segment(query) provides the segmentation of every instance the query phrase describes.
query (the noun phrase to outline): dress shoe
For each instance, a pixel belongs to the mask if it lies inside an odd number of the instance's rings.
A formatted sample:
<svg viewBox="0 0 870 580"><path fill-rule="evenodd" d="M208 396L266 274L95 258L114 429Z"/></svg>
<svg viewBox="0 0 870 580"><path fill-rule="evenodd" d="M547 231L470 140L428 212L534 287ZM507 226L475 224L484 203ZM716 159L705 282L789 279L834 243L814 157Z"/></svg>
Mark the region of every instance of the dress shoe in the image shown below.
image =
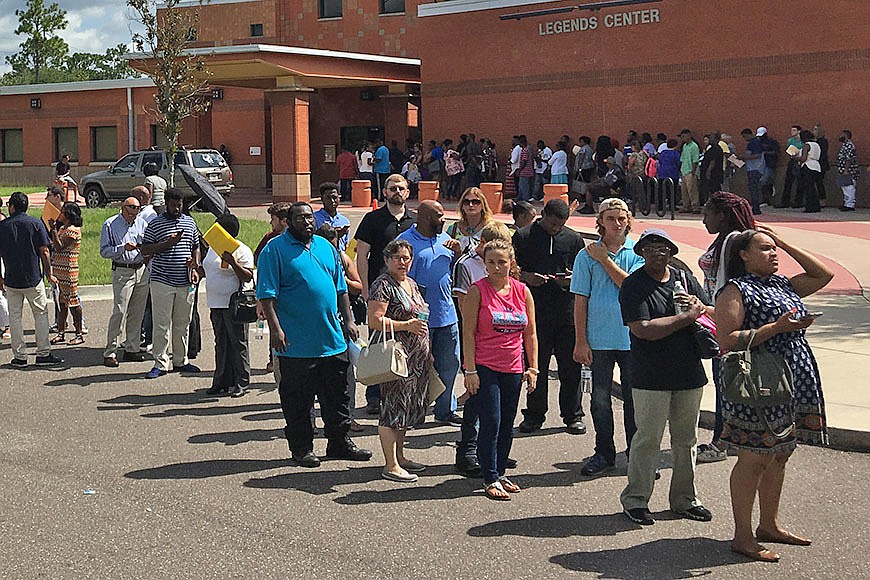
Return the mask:
<svg viewBox="0 0 870 580"><path fill-rule="evenodd" d="M462 426L462 417L454 412L447 416L442 418L436 418L435 420L436 424L441 425L445 425Z"/></svg>
<svg viewBox="0 0 870 580"><path fill-rule="evenodd" d="M582 419L578 419L566 425L566 431L570 434L579 435L584 435L587 431L586 427Z"/></svg>
<svg viewBox="0 0 870 580"><path fill-rule="evenodd" d="M116 357L112 356L114 357L104 357L104 361L103 362L104 366L109 367L118 367L119 365L118 361L117 361Z"/></svg>
<svg viewBox="0 0 870 580"><path fill-rule="evenodd" d="M209 395L214 396L228 393L228 388L223 386L213 386L206 391L206 394Z"/></svg>
<svg viewBox="0 0 870 580"><path fill-rule="evenodd" d="M478 463L476 460L462 459L458 459L455 464L456 470L463 476L471 478L478 478L482 477L482 472Z"/></svg>
<svg viewBox="0 0 870 580"><path fill-rule="evenodd" d="M124 351L122 357L122 361L127 362L141 362L146 360L146 354L142 352L130 352Z"/></svg>
<svg viewBox="0 0 870 580"><path fill-rule="evenodd" d="M178 367L173 368L173 372L188 373L198 373L202 370L197 366L191 363L188 363Z"/></svg>
<svg viewBox="0 0 870 580"><path fill-rule="evenodd" d="M335 442L331 442L327 445L326 456L335 459L343 459L353 461L368 461L372 456L372 452L358 447L348 436L343 439Z"/></svg>
<svg viewBox="0 0 870 580"><path fill-rule="evenodd" d="M298 466L308 468L315 468L319 467L321 463L319 458L311 450L301 455L293 455L292 459Z"/></svg>
<svg viewBox="0 0 870 580"><path fill-rule="evenodd" d="M519 428L520 432L525 433L532 433L542 428L542 422L530 421L529 419L525 419L520 423Z"/></svg>
<svg viewBox="0 0 870 580"><path fill-rule="evenodd" d="M509 457L506 461L506 468L509 469L516 469L518 464L517 460Z"/></svg>
<svg viewBox="0 0 870 580"><path fill-rule="evenodd" d="M62 364L64 362L62 358L58 357L53 354L50 354L42 356L36 356L36 366L49 366Z"/></svg>
<svg viewBox="0 0 870 580"><path fill-rule="evenodd" d="M157 367L155 367L145 375L145 379L154 379L166 375L168 372Z"/></svg>

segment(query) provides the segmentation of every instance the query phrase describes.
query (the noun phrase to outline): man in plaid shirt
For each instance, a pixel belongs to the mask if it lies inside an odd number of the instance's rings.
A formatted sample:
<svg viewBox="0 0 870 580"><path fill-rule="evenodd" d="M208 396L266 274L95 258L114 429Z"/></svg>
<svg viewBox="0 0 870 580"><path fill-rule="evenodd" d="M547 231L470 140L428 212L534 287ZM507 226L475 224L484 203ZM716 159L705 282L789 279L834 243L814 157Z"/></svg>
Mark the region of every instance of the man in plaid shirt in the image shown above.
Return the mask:
<svg viewBox="0 0 870 580"><path fill-rule="evenodd" d="M837 166L838 170L837 183L842 189L844 197L844 203L839 209L842 211L854 211L855 207L856 182L860 174L860 172L855 145L852 141L852 134L850 130L844 129L839 138L841 145L837 160Z"/></svg>

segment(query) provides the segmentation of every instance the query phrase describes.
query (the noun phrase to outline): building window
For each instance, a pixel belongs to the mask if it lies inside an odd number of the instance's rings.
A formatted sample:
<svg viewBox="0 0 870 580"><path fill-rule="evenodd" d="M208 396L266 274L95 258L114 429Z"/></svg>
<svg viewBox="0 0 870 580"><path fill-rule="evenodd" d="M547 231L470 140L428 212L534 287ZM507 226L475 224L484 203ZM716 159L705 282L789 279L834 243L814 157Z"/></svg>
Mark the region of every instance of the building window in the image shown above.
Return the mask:
<svg viewBox="0 0 870 580"><path fill-rule="evenodd" d="M113 126L109 127L92 127L92 155L93 161L102 162L111 162L116 160L118 155L117 140L117 127Z"/></svg>
<svg viewBox="0 0 870 580"><path fill-rule="evenodd" d="M388 14L405 13L405 0L380 0L380 14Z"/></svg>
<svg viewBox="0 0 870 580"><path fill-rule="evenodd" d="M342 17L342 0L319 0L319 18L337 18Z"/></svg>
<svg viewBox="0 0 870 580"><path fill-rule="evenodd" d="M54 146L55 144L54 156L55 160L59 160L64 155L68 155L71 161L76 162L79 160L78 149L78 131L76 127L69 128L54 128Z"/></svg>
<svg viewBox="0 0 870 580"><path fill-rule="evenodd" d="M7 163L23 163L23 129L6 129L2 131L2 145L0 153L0 162Z"/></svg>
<svg viewBox="0 0 870 580"><path fill-rule="evenodd" d="M162 132L157 124L153 124L150 126L151 130L151 147L156 147L161 149L168 150L169 148L169 143Z"/></svg>
<svg viewBox="0 0 870 580"><path fill-rule="evenodd" d="M264 33L263 25L261 22L256 24L250 24L250 37L262 37Z"/></svg>

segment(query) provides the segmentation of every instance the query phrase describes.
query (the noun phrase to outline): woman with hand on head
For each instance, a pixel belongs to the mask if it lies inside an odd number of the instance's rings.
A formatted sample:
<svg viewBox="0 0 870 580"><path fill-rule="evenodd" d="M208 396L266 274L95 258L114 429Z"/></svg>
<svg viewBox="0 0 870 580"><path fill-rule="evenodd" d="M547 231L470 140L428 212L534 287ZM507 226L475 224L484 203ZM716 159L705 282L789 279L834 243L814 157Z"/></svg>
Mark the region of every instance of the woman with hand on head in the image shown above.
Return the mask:
<svg viewBox="0 0 870 580"><path fill-rule="evenodd" d="M779 561L779 554L761 545L759 541L808 546L811 540L790 533L781 527L778 514L786 464L798 441L820 444L827 444L825 412L818 368L804 331L814 322L801 299L818 291L829 283L834 275L823 263L807 252L787 243L768 227L758 224L757 230L748 230L738 235L729 246L726 267L727 283L716 300L715 313L718 339L723 350L745 350L750 345L781 356L793 373L793 398L786 403L761 407L753 407L725 400L723 406L725 424L721 440L739 449L738 460L731 473L730 484L735 531L730 549L754 560L772 562ZM798 262L804 272L790 278L778 274L777 248L783 250ZM751 527L753 506L756 494L759 498L760 522L754 534Z"/></svg>
<svg viewBox="0 0 870 580"><path fill-rule="evenodd" d="M404 443L406 430L424 422L428 402L429 372L432 362L427 320L429 309L414 280L408 276L413 258L413 248L406 240L393 240L386 245L383 253L387 271L373 282L369 291L368 312L368 324L372 332L368 341L372 346L381 341L383 330L390 336L392 330L407 354L408 377L380 384L380 408L378 432L385 458L382 478L402 483L412 483L418 480L416 473L424 470L425 466L410 460L404 456Z"/></svg>
<svg viewBox="0 0 870 580"><path fill-rule="evenodd" d="M513 425L517 410L522 383L526 381L528 393L534 390L537 377L537 344L534 301L528 287L509 275L515 264L513 245L503 240L493 240L484 246L483 253L487 276L470 286L462 308L465 372L464 381L479 414L478 459L483 473L486 497L496 500L510 500L510 494L520 492L521 488L504 475L512 443ZM523 356L524 350L529 364L525 367Z"/></svg>

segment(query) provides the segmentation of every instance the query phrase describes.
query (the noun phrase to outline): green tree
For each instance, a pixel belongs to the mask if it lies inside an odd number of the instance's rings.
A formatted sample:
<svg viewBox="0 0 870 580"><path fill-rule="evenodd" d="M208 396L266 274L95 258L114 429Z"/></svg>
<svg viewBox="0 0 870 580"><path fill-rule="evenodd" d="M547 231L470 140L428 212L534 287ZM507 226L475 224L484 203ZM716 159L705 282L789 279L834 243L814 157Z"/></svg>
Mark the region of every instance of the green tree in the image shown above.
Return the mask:
<svg viewBox="0 0 870 580"><path fill-rule="evenodd" d="M211 105L211 93L208 83L209 74L201 58L190 54L188 50L196 36L196 26L198 22L198 12L194 9L179 7L180 0L162 0L159 14L156 0L127 0L127 4L134 11L134 17L142 26L143 32L133 34L133 43L145 68L145 74L152 79L156 87L155 108L145 110L154 117L169 146L169 168L170 186L174 186L174 159L184 119L204 113Z"/></svg>
<svg viewBox="0 0 870 580"><path fill-rule="evenodd" d="M16 10L15 13L19 20L19 25L14 34L25 37L19 46L19 52L6 58L6 62L13 68L12 72L23 81L36 83L44 82L43 74L46 69L60 69L64 67L70 46L55 32L65 29L68 24L65 11L61 9L57 3L52 3L46 6L44 0L27 0L24 10Z"/></svg>

